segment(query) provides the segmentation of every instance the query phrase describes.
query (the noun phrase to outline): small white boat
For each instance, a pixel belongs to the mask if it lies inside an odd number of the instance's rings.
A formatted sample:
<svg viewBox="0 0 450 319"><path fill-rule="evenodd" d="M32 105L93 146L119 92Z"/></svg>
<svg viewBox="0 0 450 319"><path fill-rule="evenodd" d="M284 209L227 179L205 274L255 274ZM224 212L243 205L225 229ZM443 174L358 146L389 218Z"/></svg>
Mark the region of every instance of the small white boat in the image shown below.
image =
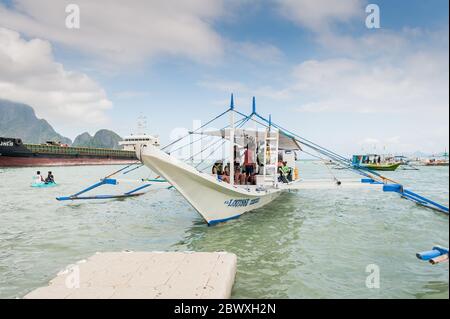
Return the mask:
<svg viewBox="0 0 450 319"><path fill-rule="evenodd" d="M257 209L271 202L279 196L281 192L289 190L291 185L298 181L295 156L295 151L301 149L296 140L272 127L266 127L262 129L250 129L234 128L234 119L230 118L230 128L217 131L208 131L200 134L218 137L227 141L229 153L234 155L229 156L229 181L235 181L235 161L239 162L236 153L245 148L246 152L251 152L255 158L260 159L254 161L257 173L253 175L253 185L238 185L237 182L230 183L222 181L215 175L203 172L152 145L142 145L136 156L149 168L166 179L199 213L209 225L215 224L236 218L246 212ZM279 160L288 163L291 173L289 179L284 182L279 181Z"/></svg>

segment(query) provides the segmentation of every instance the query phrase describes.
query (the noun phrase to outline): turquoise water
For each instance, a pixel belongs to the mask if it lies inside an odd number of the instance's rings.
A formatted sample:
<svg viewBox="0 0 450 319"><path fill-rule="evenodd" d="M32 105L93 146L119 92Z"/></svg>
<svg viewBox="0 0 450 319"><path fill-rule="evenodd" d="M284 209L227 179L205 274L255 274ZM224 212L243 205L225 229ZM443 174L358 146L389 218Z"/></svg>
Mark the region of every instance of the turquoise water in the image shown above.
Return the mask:
<svg viewBox="0 0 450 319"><path fill-rule="evenodd" d="M449 298L449 272L448 263L433 266L416 258L414 253L430 249L435 244L449 246L449 223L447 215L421 208L392 194L383 193L377 190L354 189L328 190L307 190L284 194L280 198L259 210L245 214L241 218L213 227L207 227L199 216L175 190L156 189L139 198L98 202L57 203L54 197L71 194L105 175L118 167L98 166L52 168L59 186L40 189L29 187L35 168L0 169L0 298L15 298L46 284L61 269L98 251L159 251L163 250L228 251L238 255L238 271L232 297L237 298ZM386 173L418 192L449 205L449 169L444 167L424 167L417 171L400 171ZM301 162L300 173L305 178L331 178L328 169L316 162ZM380 289L366 288L366 267L370 264L378 265L380 272ZM352 176L345 172L333 170L339 177ZM146 177L150 172L142 170L140 176Z"/></svg>

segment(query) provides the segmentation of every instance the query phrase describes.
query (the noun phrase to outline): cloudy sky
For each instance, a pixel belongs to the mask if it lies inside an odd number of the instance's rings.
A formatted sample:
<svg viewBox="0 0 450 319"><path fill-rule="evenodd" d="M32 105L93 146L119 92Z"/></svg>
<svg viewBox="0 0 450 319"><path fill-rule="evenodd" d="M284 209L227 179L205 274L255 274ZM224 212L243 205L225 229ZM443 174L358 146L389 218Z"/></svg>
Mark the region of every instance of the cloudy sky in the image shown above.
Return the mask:
<svg viewBox="0 0 450 319"><path fill-rule="evenodd" d="M147 117L150 132L159 134L165 142L175 127L189 127L195 119L208 119L227 108L230 93L234 92L238 108L245 112L250 112L251 98L255 94L260 114L272 114L275 121L318 143L345 154L362 151L383 150L400 153L417 151L442 152L449 145L449 5L447 0L404 0L400 1L372 0L380 7L381 29L368 29L365 24L367 1L363 0L141 0L122 1L62 0L0 0L0 98L28 103L34 107L38 116L47 119L57 131L71 138L86 130L92 133L101 128L110 128L124 136L134 130L137 117L142 114ZM72 2L80 7L80 29L68 29L65 24L67 14L64 8Z"/></svg>

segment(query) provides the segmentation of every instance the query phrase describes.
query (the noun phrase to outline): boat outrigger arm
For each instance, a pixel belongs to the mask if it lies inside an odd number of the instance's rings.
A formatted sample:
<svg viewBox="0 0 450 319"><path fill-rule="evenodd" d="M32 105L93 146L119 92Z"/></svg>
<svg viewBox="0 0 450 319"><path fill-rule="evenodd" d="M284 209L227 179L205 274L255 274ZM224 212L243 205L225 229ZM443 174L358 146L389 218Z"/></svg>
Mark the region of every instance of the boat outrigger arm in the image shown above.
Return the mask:
<svg viewBox="0 0 450 319"><path fill-rule="evenodd" d="M254 186L229 184L201 171L170 155L166 149L182 139L181 138L160 149L150 145L137 149L137 156L143 164L162 176L182 194L185 198L200 214L209 225L239 217L246 212L263 206L270 202L278 196L282 190L296 189L288 184L278 183L278 174L276 170L270 176L266 175L266 169L275 164L275 170L277 160L269 162L272 165L265 165L264 172L264 181ZM309 148L348 169L364 177L360 182L365 183L382 184L385 192L398 192L402 197L421 205L448 214L448 207L406 189L399 183L367 168L355 167L349 159L300 136L274 123L271 118L267 119L257 113L255 99L253 97L253 109L251 115L246 115L239 112L234 108L234 100L232 95L229 109L208 122L193 132L189 132L185 137L195 134L217 119L229 114L231 123L225 129L208 134L214 135L228 141L230 146L230 156L229 160L230 170L230 181L234 181L234 166L233 147L236 143L236 134L242 131L235 127L234 117L237 113L243 118L239 121L242 125L249 121L253 121L266 129L265 141L276 140L276 154L278 154L279 145L282 138L289 142L293 150L297 151L301 150L300 146Z"/></svg>
<svg viewBox="0 0 450 319"><path fill-rule="evenodd" d="M132 180L111 178L120 173L123 175L127 174L144 166L139 162L135 162L137 163L130 164L114 172L103 178L98 182L94 184L89 186L82 190L74 194L67 196L63 196L55 198L59 201L87 200L98 199L116 199L134 197L140 196L145 194L143 190L153 185L151 183L166 183L167 181L158 177L154 179L148 179ZM142 185L120 194L91 195L85 196L87 195L81 196L87 193L102 186L107 185L118 185L122 183L138 183Z"/></svg>

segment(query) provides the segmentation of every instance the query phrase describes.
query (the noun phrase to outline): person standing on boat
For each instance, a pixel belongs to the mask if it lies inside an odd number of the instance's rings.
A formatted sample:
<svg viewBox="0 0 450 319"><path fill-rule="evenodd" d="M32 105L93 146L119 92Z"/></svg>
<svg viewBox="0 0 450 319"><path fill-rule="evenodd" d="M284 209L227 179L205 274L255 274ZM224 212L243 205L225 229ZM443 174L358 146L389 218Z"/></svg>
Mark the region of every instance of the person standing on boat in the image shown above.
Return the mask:
<svg viewBox="0 0 450 319"><path fill-rule="evenodd" d="M247 144L246 149L244 153L244 167L246 176L246 180L248 184L253 184L253 179L254 175L255 165L253 157L253 152L249 146L249 144Z"/></svg>
<svg viewBox="0 0 450 319"><path fill-rule="evenodd" d="M256 162L258 170L257 169L257 174L262 175L264 170L264 151L261 151L261 149L258 145L256 152Z"/></svg>
<svg viewBox="0 0 450 319"><path fill-rule="evenodd" d="M234 162L236 166L236 162L240 167L241 163L241 156L239 148L236 144L234 147L234 152L233 157L234 155Z"/></svg>

